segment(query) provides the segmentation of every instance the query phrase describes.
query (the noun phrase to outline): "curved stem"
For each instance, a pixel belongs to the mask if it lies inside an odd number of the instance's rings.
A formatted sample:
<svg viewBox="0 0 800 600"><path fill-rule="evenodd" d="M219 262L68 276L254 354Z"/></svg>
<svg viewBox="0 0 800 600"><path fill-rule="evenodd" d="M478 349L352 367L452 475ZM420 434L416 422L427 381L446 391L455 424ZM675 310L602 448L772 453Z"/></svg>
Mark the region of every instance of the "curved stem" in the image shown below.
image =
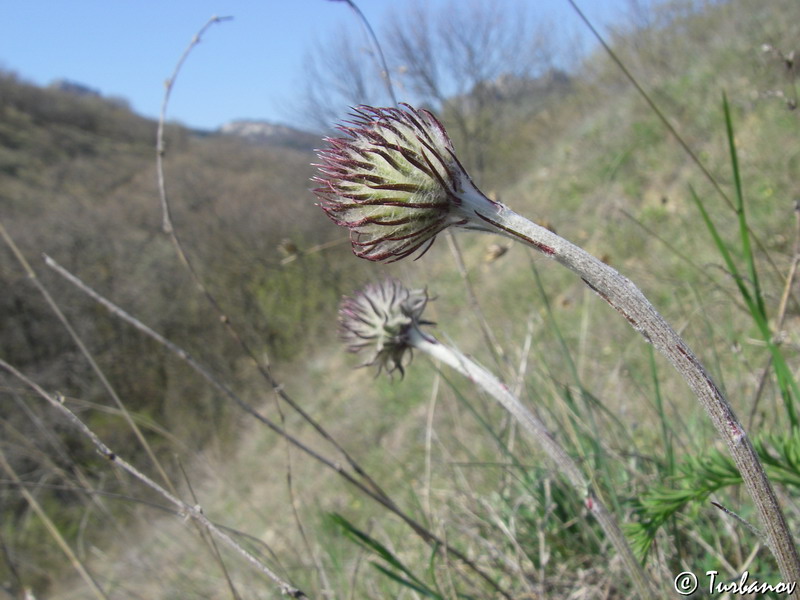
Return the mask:
<svg viewBox="0 0 800 600"><path fill-rule="evenodd" d="M622 559L639 595L643 600L655 597L646 573L635 557L615 517L592 489L591 484L573 458L551 434L543 422L522 404L506 385L497 379L494 375L459 351L423 334L413 327L409 332L408 344L416 349L448 365L466 377L493 397L517 420L555 464L580 496L585 506L594 516Z"/></svg>
<svg viewBox="0 0 800 600"><path fill-rule="evenodd" d="M776 559L783 578L787 583L800 581L800 558L774 491L750 441L727 399L688 346L633 283L614 269L567 240L517 214L504 205L498 204L490 211L475 212L488 230L521 241L534 248L578 274L586 285L622 315L634 329L665 356L685 380L707 412L720 436L724 439L758 511L769 547Z"/></svg>
<svg viewBox="0 0 800 600"><path fill-rule="evenodd" d="M378 54L378 60L379 64L382 69L382 77L386 85L387 90L393 102L393 106L397 106L398 102L394 90L389 69L380 43L369 21L356 3L352 0L343 0L354 12L365 27Z"/></svg>

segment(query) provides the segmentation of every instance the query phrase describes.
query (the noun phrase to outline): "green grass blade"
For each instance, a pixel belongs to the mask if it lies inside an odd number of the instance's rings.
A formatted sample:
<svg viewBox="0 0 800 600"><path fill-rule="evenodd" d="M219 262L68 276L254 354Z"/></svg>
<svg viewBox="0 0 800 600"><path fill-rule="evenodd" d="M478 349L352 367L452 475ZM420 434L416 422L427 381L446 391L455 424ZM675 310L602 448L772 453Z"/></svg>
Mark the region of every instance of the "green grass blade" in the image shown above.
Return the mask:
<svg viewBox="0 0 800 600"><path fill-rule="evenodd" d="M723 105L727 136L735 186L736 196L735 208L738 217L743 258L746 262L749 279L752 286L755 303L759 313L766 321L767 313L761 290L751 244L750 233L746 216L743 190L734 133L733 124L727 97L723 93Z"/></svg>
<svg viewBox="0 0 800 600"><path fill-rule="evenodd" d="M752 249L750 231L747 221L738 157L735 144L735 138L733 124L727 97L723 94L723 104L727 135L736 192L736 210L738 218L743 257L746 262L749 280L752 287L754 304L758 316L757 323L772 355L773 361L773 366L781 393L787 408L792 426L796 426L798 423L793 400L799 398L797 384L780 351L772 340L772 334L769 327L766 307L761 289L757 270Z"/></svg>
<svg viewBox="0 0 800 600"><path fill-rule="evenodd" d="M330 513L328 517L330 521L344 532L346 536L357 543L365 549L408 577L418 585L424 588L424 583L415 576L389 549L372 537L358 528L342 515L338 513Z"/></svg>
<svg viewBox="0 0 800 600"><path fill-rule="evenodd" d="M668 417L664 411L663 397L662 397L653 347L648 345L648 354L650 367L653 380L656 409L658 413L661 428L666 460L666 475L671 476L675 474L675 462L673 442L673 437Z"/></svg>
<svg viewBox="0 0 800 600"><path fill-rule="evenodd" d="M402 586L412 590L423 597L438 600L444 600L444 596L426 585L423 581L416 576L387 548L377 540L361 530L339 513L328 513L328 518L335 526L343 531L345 535L376 557L388 565L372 562L372 566L388 578ZM433 573L433 563L438 551L434 548L429 569ZM470 600L471 596L458 593L458 597Z"/></svg>
<svg viewBox="0 0 800 600"><path fill-rule="evenodd" d="M414 580L407 579L399 575L395 572L377 563L371 563L372 566L388 578L403 586L413 590L425 598L431 598L439 600L444 600L444 597Z"/></svg>
<svg viewBox="0 0 800 600"><path fill-rule="evenodd" d="M702 201L694 189L690 185L690 193L712 238L736 284L751 316L759 331L773 359L773 368L780 391L783 399L790 425L794 427L798 425L794 399L800 398L800 389L780 350L774 341L765 312L759 308L763 301L759 302L747 287L745 278L741 275L726 244L722 239Z"/></svg>
<svg viewBox="0 0 800 600"><path fill-rule="evenodd" d="M727 246L720 235L709 214L702 200L691 185L689 187L690 193L701 214L702 219L712 237L714 243L721 255L728 271L733 278L747 306L750 313L753 314L755 307L750 292L744 283L744 280L740 274L731 254Z"/></svg>

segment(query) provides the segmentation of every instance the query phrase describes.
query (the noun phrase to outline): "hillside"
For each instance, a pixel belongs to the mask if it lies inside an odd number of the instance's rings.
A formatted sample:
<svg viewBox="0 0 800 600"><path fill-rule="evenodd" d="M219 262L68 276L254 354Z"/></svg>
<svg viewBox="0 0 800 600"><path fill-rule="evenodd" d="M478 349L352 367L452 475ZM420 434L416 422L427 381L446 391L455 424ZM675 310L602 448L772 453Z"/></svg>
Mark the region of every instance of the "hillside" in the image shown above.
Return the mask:
<svg viewBox="0 0 800 600"><path fill-rule="evenodd" d="M240 416L179 361L127 325L118 321L44 267L44 252L96 290L232 380L241 375L240 351L196 290L162 229L155 168L155 123L135 115L120 103L55 87L40 89L5 73L0 79L0 219L59 305L126 406L139 418L153 446L168 460L179 446L184 451L202 449L210 436L223 445ZM303 256L308 247L340 238L315 207L308 191L313 153L291 147L299 145L284 131L284 139L260 148L233 136L199 136L175 124L167 127L166 171L175 224L202 278L233 318L246 325L246 340L255 350L280 364L306 348L314 331L331 336L323 318L334 312L344 271L330 261L350 254L345 244L337 244L323 255ZM56 390L80 404L90 424L127 454L138 455L141 449L84 356L3 243L0 276L0 355L46 389ZM97 485L106 493L122 491L118 483L94 481L96 465L92 451L77 440L69 429L14 381L4 380L0 412L5 432L5 452L13 467L27 480L47 482L39 497L44 506L59 506L57 520L65 523L84 510L85 496L75 486ZM15 489L3 490L4 535L19 565L30 564L29 551L44 558L22 577L36 588L60 578L60 571L41 571L41 566L62 562L58 549L42 551L36 520L10 516L25 512L25 502ZM298 252L290 265L279 245L291 239ZM78 483L72 464L85 466L92 482ZM90 523L86 535L93 537L106 526ZM0 580L7 581L9 564L3 563ZM57 431L58 442L47 431Z"/></svg>
<svg viewBox="0 0 800 600"><path fill-rule="evenodd" d="M236 120L225 124L219 128L218 133L222 135L229 135L241 137L253 144L268 146L290 148L303 151L312 151L320 145L320 136L283 125L277 125L269 122L248 120Z"/></svg>
<svg viewBox="0 0 800 600"><path fill-rule="evenodd" d="M153 124L99 98L78 98L3 78L0 95L0 217L164 458L178 454L189 475L170 469L178 488L273 569L314 598L501 597L461 561L434 552L406 524L338 475L366 472L400 509L470 558L513 598L631 598L625 570L582 502L499 408L455 374L417 355L403 379L374 378L335 342L335 305L366 279L391 275L436 297L426 312L437 338L456 345L502 376L555 432L624 522L643 522L643 497L665 483L682 490L700 459L723 447L682 379L572 274L542 257L494 237L459 233L467 277L458 274L445 233L421 260L370 266L352 256L341 231L325 218L308 192L312 153L257 144L232 137L198 137L176 125L169 127L166 172L177 227L202 278L258 358L272 365L280 386L358 462L359 469L275 394L196 289L162 231L154 169ZM635 281L707 365L752 433L780 436L771 449L777 463L796 446L772 355L692 197L704 205L748 283L756 271L769 327L794 378L800 344L800 309L792 267L797 251L797 177L800 161L796 68L786 60L800 36L800 6L793 0L730 0L691 10L674 1L613 36L613 49L708 172L704 173L605 53L586 59L558 92L533 110L520 97L495 105L497 129L480 186L515 209L585 248ZM0 408L6 433L2 449L53 515L108 598L279 598L280 591L233 554L202 544L195 528L146 504L163 502L104 463L16 380L4 377ZM90 368L6 248L0 254L4 293L0 298L0 354L48 390L58 390L103 438L153 472ZM778 580L777 568L757 537L707 504L710 496L753 524L758 520L743 490L728 481L670 515L644 565L666 597L678 572L718 569L731 579L746 568L759 579ZM86 590L13 486L4 488L2 543L10 550L0 576L14 592L28 586L51 598L86 598ZM42 266L39 254L45 251L104 295L187 349L300 442L336 466L329 469L234 407L170 353L95 305ZM749 234L742 234L722 97L728 98ZM791 528L800 524L791 463L777 479ZM495 260L486 257L491 244L510 248ZM741 240L752 235L753 270Z"/></svg>

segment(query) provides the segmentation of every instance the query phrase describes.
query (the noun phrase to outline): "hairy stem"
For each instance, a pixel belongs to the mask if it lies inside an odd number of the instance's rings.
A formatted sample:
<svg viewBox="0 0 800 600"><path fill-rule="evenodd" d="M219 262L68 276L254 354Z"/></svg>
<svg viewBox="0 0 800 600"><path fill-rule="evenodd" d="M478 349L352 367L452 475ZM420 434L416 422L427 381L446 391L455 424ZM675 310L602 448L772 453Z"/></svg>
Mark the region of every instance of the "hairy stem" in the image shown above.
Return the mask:
<svg viewBox="0 0 800 600"><path fill-rule="evenodd" d="M774 491L751 443L730 404L714 381L684 341L655 309L640 290L628 279L584 250L546 229L517 214L504 205L497 205L495 212L484 214L476 212L477 216L487 224L487 229L529 245L578 274L585 284L623 316L633 328L666 357L685 380L707 412L720 436L724 439L758 511L765 533L767 543L776 559L785 582L800 581L800 558Z"/></svg>
<svg viewBox="0 0 800 600"><path fill-rule="evenodd" d="M594 516L622 559L640 597L644 600L654 597L653 592L646 574L634 555L615 518L592 488L591 484L576 462L550 433L544 423L521 403L509 388L483 367L479 365L458 350L442 344L436 340L412 328L409 333L408 343L416 349L448 365L466 377L496 399L523 427L556 465L583 500L585 506Z"/></svg>

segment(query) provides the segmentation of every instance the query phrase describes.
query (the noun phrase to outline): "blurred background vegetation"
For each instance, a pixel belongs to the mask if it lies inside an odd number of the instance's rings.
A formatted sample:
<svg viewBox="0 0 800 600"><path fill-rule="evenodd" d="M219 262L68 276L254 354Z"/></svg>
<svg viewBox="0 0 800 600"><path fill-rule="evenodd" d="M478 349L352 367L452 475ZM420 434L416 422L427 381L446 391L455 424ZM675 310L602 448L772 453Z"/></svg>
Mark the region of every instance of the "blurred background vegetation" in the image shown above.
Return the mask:
<svg viewBox="0 0 800 600"><path fill-rule="evenodd" d="M175 225L201 278L258 356L270 364L282 384L410 513L475 559L516 597L627 597L624 575L582 506L501 413L452 375L418 358L403 381L374 380L343 353L336 340L336 303L366 281L391 274L438 297L429 310L442 335L516 385L604 489L611 490L619 517L634 522L646 491L679 475L679 461L714 448L713 433L680 379L572 276L539 257L490 237L459 235L468 279L460 276L445 238L419 261L387 266L365 264L351 255L345 232L329 223L309 192L314 156L306 134L270 142L167 125L165 169ZM189 352L234 389L314 447L326 451L310 427L284 408L199 292L162 231L154 162L155 124L130 112L123 102L30 85L11 73L0 74L0 219L66 314L188 498L188 483L213 518L252 537L243 539L313 598L426 598L372 546L357 547L342 534L363 529L425 582L431 597L491 597L461 581L459 568L434 556L403 524L243 415L172 354L107 312L45 268L40 256L45 252L107 297ZM476 4L455 14L403 9L380 33L395 84L440 115L479 187L607 261L635 281L699 353L751 432L790 435L765 346L692 200L690 185L734 248L738 218L604 52L578 57L501 6ZM778 310L797 251L800 156L795 53L800 36L800 5L794 0L669 1L653 4L631 2L630 21L615 29L610 45L727 193L734 189L722 110L723 92L731 106L748 219L772 332L795 373L800 342L800 309L792 279L782 315ZM215 559L194 542L196 533L152 506L160 500L104 463L86 443L18 381L2 373L0 380L0 444L8 460L112 598L276 598L280 594L229 556L222 561L237 582L232 591ZM47 390L57 391L116 452L148 470L141 447L71 338L5 246L0 249L0 355ZM681 569L759 568L760 580L776 571L752 534L707 504L697 503L672 516L646 563L662 590ZM0 584L8 597L86 597L66 561L12 481L0 485ZM374 61L347 40L309 52L309 86L301 101L310 121L328 128L355 103L387 104L386 91ZM473 289L499 348L482 336L466 284ZM733 490L722 498L727 506L755 523L749 504ZM796 488L782 486L791 522L800 526Z"/></svg>

